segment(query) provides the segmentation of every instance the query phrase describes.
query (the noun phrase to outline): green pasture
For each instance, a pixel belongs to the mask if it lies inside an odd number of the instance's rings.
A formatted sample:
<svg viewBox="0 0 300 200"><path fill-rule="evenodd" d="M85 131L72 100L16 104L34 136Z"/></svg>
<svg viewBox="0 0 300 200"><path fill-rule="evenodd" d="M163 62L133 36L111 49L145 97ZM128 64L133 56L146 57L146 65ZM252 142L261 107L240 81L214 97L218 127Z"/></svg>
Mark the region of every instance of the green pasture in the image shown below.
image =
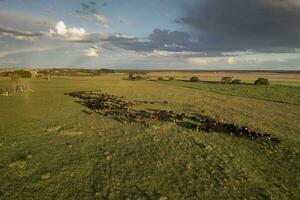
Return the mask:
<svg viewBox="0 0 300 200"><path fill-rule="evenodd" d="M275 199L282 200L299 199L300 145L300 93L299 87L272 85L268 86L236 85L209 83L193 83L181 81L128 81L119 76L112 75L103 77L68 78L30 79L28 83L32 91L7 96L0 96L0 199L161 199ZM99 89L106 93L122 96L127 100L168 101L168 104L139 105L139 109L165 109L185 113L199 113L203 111L205 115L217 116L227 122L248 126L260 132L272 134L281 140L281 144L275 145L261 143L221 133L195 132L172 123L150 122L149 127L145 128L136 123L124 124L96 113L89 115L84 112L87 108L75 102L77 99L64 95L64 92ZM11 79L0 79L0 88L11 88Z"/></svg>

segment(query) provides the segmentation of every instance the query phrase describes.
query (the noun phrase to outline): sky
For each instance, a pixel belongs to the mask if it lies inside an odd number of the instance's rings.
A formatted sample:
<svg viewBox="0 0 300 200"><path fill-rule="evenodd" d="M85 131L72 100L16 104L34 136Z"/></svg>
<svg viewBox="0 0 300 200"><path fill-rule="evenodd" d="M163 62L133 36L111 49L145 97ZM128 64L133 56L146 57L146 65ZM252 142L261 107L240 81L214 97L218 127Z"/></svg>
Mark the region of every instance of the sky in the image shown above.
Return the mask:
<svg viewBox="0 0 300 200"><path fill-rule="evenodd" d="M225 70L300 70L300 0L137 0L0 0L0 67L68 68L93 68L130 69L174 69Z"/></svg>

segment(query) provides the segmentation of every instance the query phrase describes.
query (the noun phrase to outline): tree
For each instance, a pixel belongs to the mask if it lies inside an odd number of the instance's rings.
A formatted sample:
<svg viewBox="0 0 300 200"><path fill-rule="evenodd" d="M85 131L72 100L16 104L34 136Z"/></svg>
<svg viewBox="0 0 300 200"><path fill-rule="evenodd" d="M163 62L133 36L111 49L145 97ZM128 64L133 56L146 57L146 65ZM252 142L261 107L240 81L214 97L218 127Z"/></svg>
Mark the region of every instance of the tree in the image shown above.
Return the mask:
<svg viewBox="0 0 300 200"><path fill-rule="evenodd" d="M194 76L190 78L190 81L193 82L199 82L201 80L197 77Z"/></svg>
<svg viewBox="0 0 300 200"><path fill-rule="evenodd" d="M232 78L234 77L222 77L221 82L225 83L229 83L232 82Z"/></svg>
<svg viewBox="0 0 300 200"><path fill-rule="evenodd" d="M240 84L242 81L239 79L234 79L234 81L233 79L231 83L234 84Z"/></svg>
<svg viewBox="0 0 300 200"><path fill-rule="evenodd" d="M13 73L13 75L21 78L31 78L32 76L32 75L30 71L22 70L15 70Z"/></svg>
<svg viewBox="0 0 300 200"><path fill-rule="evenodd" d="M24 78L31 78L32 76L32 75L30 71L22 70L17 70L13 71L9 71L3 72L2 71L1 76L15 77Z"/></svg>
<svg viewBox="0 0 300 200"><path fill-rule="evenodd" d="M140 75L136 75L136 79L138 80L142 80L144 78Z"/></svg>
<svg viewBox="0 0 300 200"><path fill-rule="evenodd" d="M269 85L269 80L265 78L259 78L253 83L256 85Z"/></svg>
<svg viewBox="0 0 300 200"><path fill-rule="evenodd" d="M135 74L133 73L129 73L128 79L133 80L137 79L136 78Z"/></svg>

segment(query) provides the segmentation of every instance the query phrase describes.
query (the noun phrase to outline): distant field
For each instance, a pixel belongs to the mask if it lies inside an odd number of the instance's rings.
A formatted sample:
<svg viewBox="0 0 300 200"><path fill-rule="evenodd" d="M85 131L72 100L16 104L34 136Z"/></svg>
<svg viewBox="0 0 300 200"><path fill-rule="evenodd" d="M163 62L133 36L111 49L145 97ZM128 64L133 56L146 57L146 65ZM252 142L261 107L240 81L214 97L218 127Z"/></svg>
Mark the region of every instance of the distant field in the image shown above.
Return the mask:
<svg viewBox="0 0 300 200"><path fill-rule="evenodd" d="M183 87L214 92L222 94L244 97L248 97L258 99L262 99L271 101L287 103L299 105L300 103L300 87L293 86L275 85L263 85L259 86L251 84L225 84L218 82L196 82L196 83L185 80L178 80L176 81L162 81L161 83Z"/></svg>
<svg viewBox="0 0 300 200"><path fill-rule="evenodd" d="M299 86L300 88L300 74L298 73L286 73L264 72L151 72L150 71L149 76L160 77L160 76L169 77L176 77L182 79L188 79L192 76L198 76L201 80L206 81L220 81L222 77L232 77L235 79L240 79L244 82L249 83L253 83L258 77L268 78L272 84L282 85L295 86Z"/></svg>
<svg viewBox="0 0 300 200"><path fill-rule="evenodd" d="M230 85L203 82L193 83L178 80L172 81L126 81L127 74L118 74L95 77L54 77L48 81L39 77L28 81L32 91L7 97L0 95L0 199L162 199L276 199L280 200L299 199L300 155L300 110L299 87L290 87L286 85L299 85L298 75L269 75L271 82L277 82L282 85L259 86L245 85ZM187 113L203 113L209 116L217 116L227 122L249 126L257 131L274 135L282 141L279 145L266 144L231 136L227 134L217 133L198 132L178 126L174 123L149 122L149 127L142 127L139 123L125 124L96 113L90 115L82 111L87 109L70 96L64 96L64 92L100 89L105 93L124 96L125 100L156 101L168 101L168 104L139 105L139 109L164 109ZM186 81L193 74L153 73L147 74L154 77L173 76ZM235 75L235 77L250 82L263 74L253 75ZM12 88L10 79L0 78L0 88ZM216 76L205 74L199 79L208 80L219 80L224 74Z"/></svg>

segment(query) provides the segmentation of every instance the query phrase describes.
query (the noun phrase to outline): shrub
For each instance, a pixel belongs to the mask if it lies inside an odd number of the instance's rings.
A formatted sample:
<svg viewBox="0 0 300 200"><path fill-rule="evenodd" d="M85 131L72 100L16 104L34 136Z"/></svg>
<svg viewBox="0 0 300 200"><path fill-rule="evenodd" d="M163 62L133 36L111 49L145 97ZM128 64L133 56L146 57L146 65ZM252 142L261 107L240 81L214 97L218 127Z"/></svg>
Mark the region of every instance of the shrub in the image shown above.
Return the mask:
<svg viewBox="0 0 300 200"><path fill-rule="evenodd" d="M13 71L10 71L2 72L1 75L2 76L17 77L22 78L31 78L32 76L31 72L30 71L22 70L17 70Z"/></svg>
<svg viewBox="0 0 300 200"><path fill-rule="evenodd" d="M31 78L32 76L31 72L29 71L21 70L17 70L13 72L13 76L16 76L22 78Z"/></svg>
<svg viewBox="0 0 300 200"><path fill-rule="evenodd" d="M115 73L115 71L111 69L102 68L94 71L92 70L88 70L88 72L99 74L99 72L101 76L101 73Z"/></svg>
<svg viewBox="0 0 300 200"><path fill-rule="evenodd" d="M158 77L157 81L158 80L159 81L163 81L164 80L163 77Z"/></svg>
<svg viewBox="0 0 300 200"><path fill-rule="evenodd" d="M190 80L192 82L199 82L201 80L199 78L194 76L195 77L191 77Z"/></svg>
<svg viewBox="0 0 300 200"><path fill-rule="evenodd" d="M136 77L137 80L142 80L144 78L142 76L138 75Z"/></svg>
<svg viewBox="0 0 300 200"><path fill-rule="evenodd" d="M265 78L258 78L255 82L254 81L255 85L269 85L269 80Z"/></svg>
<svg viewBox="0 0 300 200"><path fill-rule="evenodd" d="M137 77L133 74L135 73L129 73L128 79L133 80L137 79L135 78Z"/></svg>
<svg viewBox="0 0 300 200"><path fill-rule="evenodd" d="M0 76L6 77L10 75L8 74L12 73L8 71L4 71L0 73Z"/></svg>
<svg viewBox="0 0 300 200"><path fill-rule="evenodd" d="M169 77L169 79L167 80L172 81L176 79L173 77Z"/></svg>
<svg viewBox="0 0 300 200"><path fill-rule="evenodd" d="M232 82L232 78L234 77L222 77L221 82L225 83L229 83Z"/></svg>
<svg viewBox="0 0 300 200"><path fill-rule="evenodd" d="M240 84L242 81L239 79L234 79L234 81L233 79L231 83L234 84Z"/></svg>

